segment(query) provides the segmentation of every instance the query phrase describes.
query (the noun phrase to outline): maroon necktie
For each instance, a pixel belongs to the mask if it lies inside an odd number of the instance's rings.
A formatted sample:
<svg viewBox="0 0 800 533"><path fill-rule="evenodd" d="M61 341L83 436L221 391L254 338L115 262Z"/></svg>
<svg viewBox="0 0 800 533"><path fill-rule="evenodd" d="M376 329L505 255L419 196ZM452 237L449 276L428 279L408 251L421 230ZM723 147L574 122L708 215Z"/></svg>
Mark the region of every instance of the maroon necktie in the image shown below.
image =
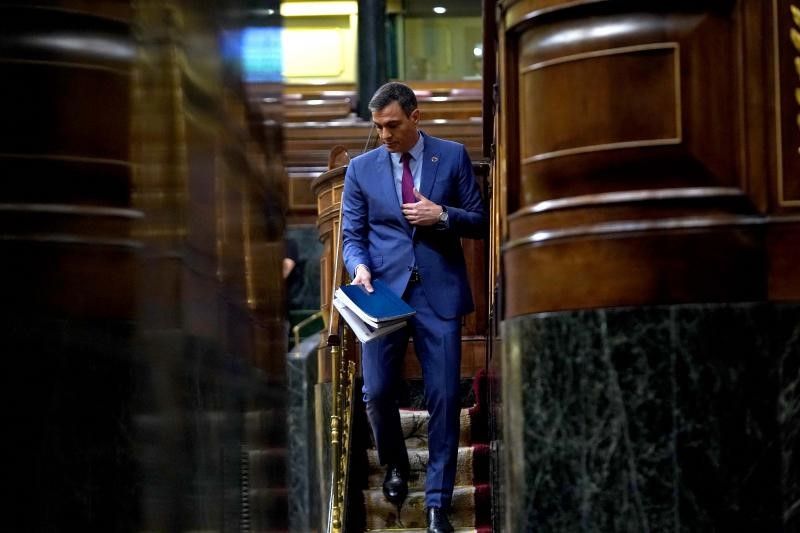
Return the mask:
<svg viewBox="0 0 800 533"><path fill-rule="evenodd" d="M402 193L402 203L415 203L417 200L413 193L414 185L413 176L411 171L409 162L412 157L410 153L407 152L402 154L401 159L403 163L403 168L401 189Z"/></svg>

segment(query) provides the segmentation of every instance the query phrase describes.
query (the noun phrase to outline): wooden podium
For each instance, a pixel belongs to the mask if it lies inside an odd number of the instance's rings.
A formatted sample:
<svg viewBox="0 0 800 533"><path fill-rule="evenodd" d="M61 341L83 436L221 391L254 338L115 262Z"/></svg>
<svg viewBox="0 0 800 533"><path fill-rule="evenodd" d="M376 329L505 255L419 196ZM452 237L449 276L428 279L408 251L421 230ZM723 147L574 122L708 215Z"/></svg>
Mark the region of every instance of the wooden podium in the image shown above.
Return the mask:
<svg viewBox="0 0 800 533"><path fill-rule="evenodd" d="M346 166L350 158L345 147L335 146L331 151L328 164L329 170L324 172L313 181L311 186L317 201L317 224L320 240L323 244L323 250L320 260L320 308L323 314L325 329L322 334L320 350L324 350L325 343L329 331L336 332L338 328L338 313L331 313L332 295L335 286L342 283L346 278L346 274L342 254L340 238L340 212ZM318 362L318 379L321 383L331 380L330 360L321 353ZM348 347L347 353L354 353L354 347Z"/></svg>

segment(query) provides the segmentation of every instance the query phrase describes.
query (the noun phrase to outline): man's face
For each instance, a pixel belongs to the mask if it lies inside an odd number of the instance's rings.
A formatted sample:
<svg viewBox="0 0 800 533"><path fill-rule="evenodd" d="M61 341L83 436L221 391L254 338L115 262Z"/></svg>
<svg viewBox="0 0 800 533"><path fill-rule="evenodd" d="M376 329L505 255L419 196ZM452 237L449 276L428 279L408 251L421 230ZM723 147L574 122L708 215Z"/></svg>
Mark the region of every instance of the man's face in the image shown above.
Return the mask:
<svg viewBox="0 0 800 533"><path fill-rule="evenodd" d="M387 151L401 153L409 151L416 143L418 139L417 125L420 114L419 109L415 109L410 116L406 115L397 101L393 101L385 107L372 113L372 118L382 142L386 145Z"/></svg>

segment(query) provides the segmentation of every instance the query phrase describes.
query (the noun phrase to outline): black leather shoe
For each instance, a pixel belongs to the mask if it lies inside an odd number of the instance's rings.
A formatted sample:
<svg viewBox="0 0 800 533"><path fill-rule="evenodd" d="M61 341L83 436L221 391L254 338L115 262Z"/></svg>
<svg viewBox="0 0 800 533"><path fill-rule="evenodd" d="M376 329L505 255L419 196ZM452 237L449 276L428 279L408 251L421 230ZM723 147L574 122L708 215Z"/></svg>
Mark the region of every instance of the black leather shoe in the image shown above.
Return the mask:
<svg viewBox="0 0 800 533"><path fill-rule="evenodd" d="M383 492L387 500L398 507L402 505L408 493L408 489L406 476L403 470L396 466L390 465L387 469L385 478L383 484Z"/></svg>
<svg viewBox="0 0 800 533"><path fill-rule="evenodd" d="M431 507L426 510L427 528L427 533L453 533L454 529L449 520L446 511L440 508Z"/></svg>

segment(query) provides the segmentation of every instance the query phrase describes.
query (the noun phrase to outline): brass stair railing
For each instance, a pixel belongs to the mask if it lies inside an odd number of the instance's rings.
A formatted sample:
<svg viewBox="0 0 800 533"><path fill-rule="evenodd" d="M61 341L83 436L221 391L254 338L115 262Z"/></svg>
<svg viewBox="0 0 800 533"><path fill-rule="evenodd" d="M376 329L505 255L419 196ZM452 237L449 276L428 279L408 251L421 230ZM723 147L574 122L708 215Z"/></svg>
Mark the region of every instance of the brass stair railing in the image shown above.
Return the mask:
<svg viewBox="0 0 800 533"><path fill-rule="evenodd" d="M331 490L331 498L328 533L342 533L346 520L347 484L348 479L350 442L353 400L352 398L355 373L355 362L349 359L347 351L349 334L346 322L337 319L338 313L332 303L334 293L331 298L328 337L327 344L330 351L332 387L331 442L331 465L332 469ZM336 234L332 282L332 292L335 292L343 277L340 266L341 242L341 227L342 211L340 202L338 216L338 230ZM341 330L341 337L336 333Z"/></svg>
<svg viewBox="0 0 800 533"><path fill-rule="evenodd" d="M333 533L342 533L346 520L346 510L351 434L353 415L353 386L355 375L355 362L346 358L347 346L346 339L348 335L347 326L343 324L342 329L344 342L339 343L336 336L329 341L332 363L332 388L333 404L331 418L331 460L332 470L330 518L328 532Z"/></svg>

